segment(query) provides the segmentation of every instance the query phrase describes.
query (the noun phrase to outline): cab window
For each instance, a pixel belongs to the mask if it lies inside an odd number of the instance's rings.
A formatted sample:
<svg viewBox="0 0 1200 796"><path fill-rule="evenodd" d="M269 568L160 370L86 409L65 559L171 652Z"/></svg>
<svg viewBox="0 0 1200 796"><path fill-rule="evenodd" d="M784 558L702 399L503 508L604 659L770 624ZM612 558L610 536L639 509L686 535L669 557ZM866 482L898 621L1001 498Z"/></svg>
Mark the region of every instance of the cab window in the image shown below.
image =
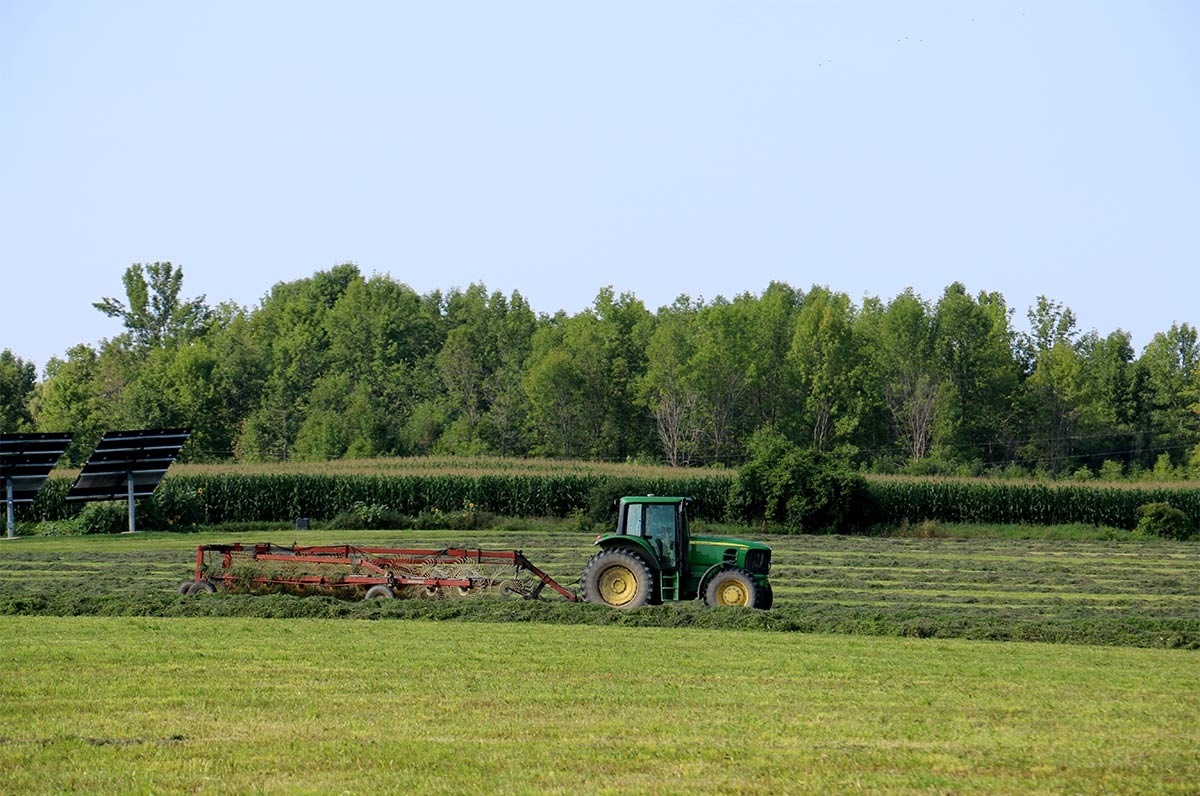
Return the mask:
<svg viewBox="0 0 1200 796"><path fill-rule="evenodd" d="M660 557L671 564L675 564L676 530L676 513L674 504L647 504L645 508L645 537L651 540L652 545Z"/></svg>

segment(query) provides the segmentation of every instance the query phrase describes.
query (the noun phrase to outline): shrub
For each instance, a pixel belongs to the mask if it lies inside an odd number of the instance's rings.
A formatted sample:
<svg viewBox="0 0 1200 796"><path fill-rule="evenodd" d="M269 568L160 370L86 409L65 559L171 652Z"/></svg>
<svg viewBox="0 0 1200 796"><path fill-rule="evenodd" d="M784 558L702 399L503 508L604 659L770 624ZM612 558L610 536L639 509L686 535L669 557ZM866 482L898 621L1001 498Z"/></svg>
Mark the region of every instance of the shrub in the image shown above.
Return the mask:
<svg viewBox="0 0 1200 796"><path fill-rule="evenodd" d="M110 501L112 502L88 502L75 520L76 526L81 534L109 534L120 533L128 530L128 504L124 502Z"/></svg>
<svg viewBox="0 0 1200 796"><path fill-rule="evenodd" d="M1156 536L1169 539L1186 540L1194 536L1195 530L1187 514L1165 502L1157 502L1140 505L1137 510L1139 519L1135 530L1139 535Z"/></svg>
<svg viewBox="0 0 1200 796"><path fill-rule="evenodd" d="M459 510L455 511L444 512L436 508L423 512L416 518L415 527L424 530L484 530L494 527L497 523L497 518L495 514L477 509L471 502Z"/></svg>
<svg viewBox="0 0 1200 796"><path fill-rule="evenodd" d="M754 434L749 444L750 461L740 469L729 499L729 513L735 521L778 526L790 532L813 532L844 531L852 521L852 508L865 489L865 480L840 458L795 445L773 428L763 428Z"/></svg>
<svg viewBox="0 0 1200 796"><path fill-rule="evenodd" d="M137 521L139 528L176 531L192 530L205 524L205 505L202 486L195 486L179 481L164 480L155 490L151 496L138 504Z"/></svg>
<svg viewBox="0 0 1200 796"><path fill-rule="evenodd" d="M413 523L410 518L382 504L359 501L354 503L349 511L340 512L330 523L331 530L396 530L413 528Z"/></svg>

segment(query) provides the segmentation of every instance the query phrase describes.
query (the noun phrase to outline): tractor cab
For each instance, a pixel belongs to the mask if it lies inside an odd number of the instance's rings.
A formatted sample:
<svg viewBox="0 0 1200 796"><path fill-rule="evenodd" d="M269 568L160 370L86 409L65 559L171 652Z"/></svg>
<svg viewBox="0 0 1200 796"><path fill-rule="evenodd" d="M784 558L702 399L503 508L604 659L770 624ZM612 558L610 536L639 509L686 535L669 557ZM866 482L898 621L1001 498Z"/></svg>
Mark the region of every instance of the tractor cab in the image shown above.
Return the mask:
<svg viewBox="0 0 1200 796"><path fill-rule="evenodd" d="M689 541L686 508L689 500L671 497L641 496L635 498L627 497L620 500L616 534L637 537L656 561L659 569L670 572L685 568Z"/></svg>

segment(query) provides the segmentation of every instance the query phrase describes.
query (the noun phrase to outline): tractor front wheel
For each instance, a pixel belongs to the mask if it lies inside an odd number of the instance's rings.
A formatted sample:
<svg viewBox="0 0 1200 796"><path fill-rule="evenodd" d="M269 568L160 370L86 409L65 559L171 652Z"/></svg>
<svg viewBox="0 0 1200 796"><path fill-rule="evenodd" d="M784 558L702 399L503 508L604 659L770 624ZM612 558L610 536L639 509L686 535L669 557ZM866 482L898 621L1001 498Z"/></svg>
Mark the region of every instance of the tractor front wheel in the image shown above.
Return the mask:
<svg viewBox="0 0 1200 796"><path fill-rule="evenodd" d="M581 579L583 597L587 602L604 604L617 608L628 609L644 606L650 602L653 591L653 572L643 558L629 550L619 549L610 549L598 553L590 559L584 569Z"/></svg>
<svg viewBox="0 0 1200 796"><path fill-rule="evenodd" d="M764 610L769 610L773 604L773 590L772 585L768 584L764 586L760 585L758 590L759 592L758 600L754 607Z"/></svg>
<svg viewBox="0 0 1200 796"><path fill-rule="evenodd" d="M747 571L737 568L730 568L719 571L710 579L705 592L705 602L709 607L725 606L758 607L760 602L760 590L754 578Z"/></svg>

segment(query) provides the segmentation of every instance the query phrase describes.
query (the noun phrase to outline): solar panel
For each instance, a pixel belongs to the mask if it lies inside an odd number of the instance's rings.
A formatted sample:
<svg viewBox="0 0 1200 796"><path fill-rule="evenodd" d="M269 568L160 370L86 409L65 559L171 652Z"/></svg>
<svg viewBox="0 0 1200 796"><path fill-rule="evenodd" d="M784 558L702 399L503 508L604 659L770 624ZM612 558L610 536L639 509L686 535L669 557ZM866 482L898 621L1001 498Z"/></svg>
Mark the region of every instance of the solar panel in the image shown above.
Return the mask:
<svg viewBox="0 0 1200 796"><path fill-rule="evenodd" d="M159 484L191 433L185 429L156 429L158 430L115 431L105 433L68 493L66 500L103 501L130 497L136 498L149 496Z"/></svg>
<svg viewBox="0 0 1200 796"><path fill-rule="evenodd" d="M0 479L12 483L12 502L17 503L27 503L32 501L47 479L49 474L72 440L73 433L60 433L12 434L0 434Z"/></svg>
<svg viewBox="0 0 1200 796"><path fill-rule="evenodd" d="M7 531L10 538L15 535L14 503L31 503L48 478L50 472L71 442L74 435L70 432L58 433L0 434L0 486L7 508Z"/></svg>

